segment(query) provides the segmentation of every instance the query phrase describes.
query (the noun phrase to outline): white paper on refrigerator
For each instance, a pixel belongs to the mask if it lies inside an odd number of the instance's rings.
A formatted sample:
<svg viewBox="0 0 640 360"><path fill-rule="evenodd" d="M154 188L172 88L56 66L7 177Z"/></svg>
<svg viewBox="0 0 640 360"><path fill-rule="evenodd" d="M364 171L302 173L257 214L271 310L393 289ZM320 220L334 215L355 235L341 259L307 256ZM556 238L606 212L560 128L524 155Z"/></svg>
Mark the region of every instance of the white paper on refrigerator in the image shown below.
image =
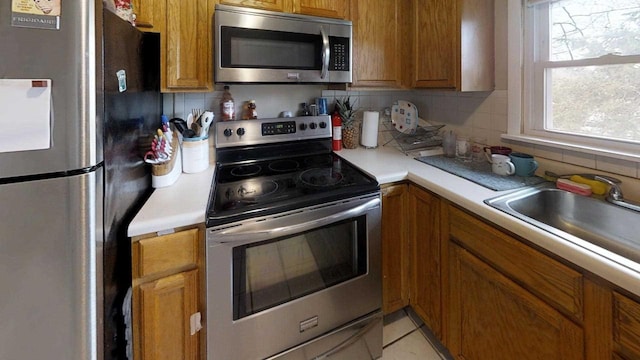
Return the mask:
<svg viewBox="0 0 640 360"><path fill-rule="evenodd" d="M51 79L0 79L0 130L0 153L47 149L51 147Z"/></svg>

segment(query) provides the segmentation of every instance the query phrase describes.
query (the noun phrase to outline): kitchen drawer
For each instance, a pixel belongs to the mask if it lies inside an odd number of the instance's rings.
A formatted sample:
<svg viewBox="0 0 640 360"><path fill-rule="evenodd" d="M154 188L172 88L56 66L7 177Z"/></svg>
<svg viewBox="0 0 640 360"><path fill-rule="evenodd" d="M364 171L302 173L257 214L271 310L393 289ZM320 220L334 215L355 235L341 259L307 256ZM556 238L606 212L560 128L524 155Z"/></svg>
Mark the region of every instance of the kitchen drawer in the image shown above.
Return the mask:
<svg viewBox="0 0 640 360"><path fill-rule="evenodd" d="M614 304L613 309L614 313L613 326L613 335L616 346L623 356L636 359L640 357L640 304L618 293L614 292L613 299Z"/></svg>
<svg viewBox="0 0 640 360"><path fill-rule="evenodd" d="M580 322L583 320L583 282L582 275L557 261L526 245L520 241L504 233L455 207L449 206L450 238L458 243L522 286L566 315Z"/></svg>
<svg viewBox="0 0 640 360"><path fill-rule="evenodd" d="M139 240L133 244L132 250L133 266L133 274L134 278L139 278L162 273L167 271L192 267L197 266L198 246L198 229L192 229L171 234Z"/></svg>

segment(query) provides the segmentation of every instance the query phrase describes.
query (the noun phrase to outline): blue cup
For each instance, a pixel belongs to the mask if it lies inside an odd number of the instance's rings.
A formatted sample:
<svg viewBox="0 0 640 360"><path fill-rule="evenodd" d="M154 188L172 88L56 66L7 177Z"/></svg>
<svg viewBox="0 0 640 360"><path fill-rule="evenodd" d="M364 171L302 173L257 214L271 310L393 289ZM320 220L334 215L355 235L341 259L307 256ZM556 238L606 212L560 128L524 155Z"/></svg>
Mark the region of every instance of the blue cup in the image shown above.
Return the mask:
<svg viewBox="0 0 640 360"><path fill-rule="evenodd" d="M327 98L317 98L316 101L318 115L327 115L328 113L328 111Z"/></svg>
<svg viewBox="0 0 640 360"><path fill-rule="evenodd" d="M534 159L532 155L521 153L514 153L509 154L511 161L515 167L515 175L523 177L528 177L533 176L538 167L538 163Z"/></svg>

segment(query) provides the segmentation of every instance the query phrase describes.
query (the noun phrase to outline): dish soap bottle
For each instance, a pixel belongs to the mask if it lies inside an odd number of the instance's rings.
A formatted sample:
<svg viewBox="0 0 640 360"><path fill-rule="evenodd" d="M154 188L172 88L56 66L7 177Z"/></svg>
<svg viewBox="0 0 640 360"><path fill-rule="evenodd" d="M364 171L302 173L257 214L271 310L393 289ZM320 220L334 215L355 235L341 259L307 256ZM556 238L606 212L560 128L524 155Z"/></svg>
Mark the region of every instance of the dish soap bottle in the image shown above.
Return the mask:
<svg viewBox="0 0 640 360"><path fill-rule="evenodd" d="M229 86L225 84L224 88L224 92L222 98L220 102L221 114L221 120L226 121L235 120L235 103L233 98L229 90Z"/></svg>

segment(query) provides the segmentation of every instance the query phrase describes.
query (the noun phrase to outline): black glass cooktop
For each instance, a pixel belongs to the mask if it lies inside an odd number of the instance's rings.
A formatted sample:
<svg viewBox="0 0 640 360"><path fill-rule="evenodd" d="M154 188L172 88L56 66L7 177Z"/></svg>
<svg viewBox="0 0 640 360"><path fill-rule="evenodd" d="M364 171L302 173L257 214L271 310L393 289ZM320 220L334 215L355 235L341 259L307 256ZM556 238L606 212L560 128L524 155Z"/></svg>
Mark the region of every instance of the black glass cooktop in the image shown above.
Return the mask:
<svg viewBox="0 0 640 360"><path fill-rule="evenodd" d="M207 219L207 226L214 226L253 217L267 215L370 193L379 190L379 185L376 180L362 172L351 164L332 153L324 153L304 156L298 156L246 163L223 165L219 164L216 170L214 185L209 202L209 209Z"/></svg>

